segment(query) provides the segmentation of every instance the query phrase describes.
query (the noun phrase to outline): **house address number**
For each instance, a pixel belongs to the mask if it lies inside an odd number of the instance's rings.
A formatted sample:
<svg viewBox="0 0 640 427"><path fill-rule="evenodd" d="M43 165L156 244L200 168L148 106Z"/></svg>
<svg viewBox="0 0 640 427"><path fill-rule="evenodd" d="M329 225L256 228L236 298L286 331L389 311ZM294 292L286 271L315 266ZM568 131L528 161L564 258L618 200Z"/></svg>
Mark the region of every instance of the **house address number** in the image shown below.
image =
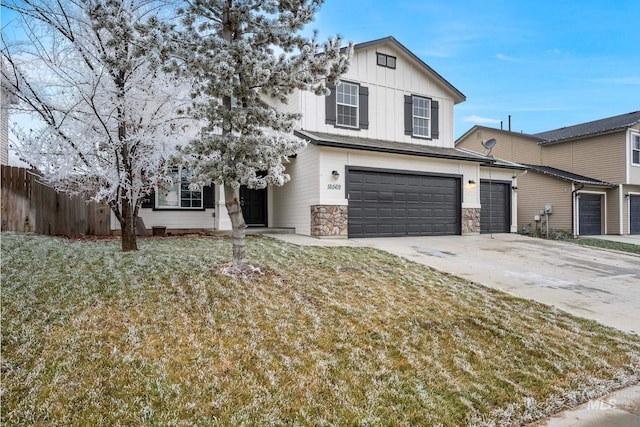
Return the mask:
<svg viewBox="0 0 640 427"><path fill-rule="evenodd" d="M341 188L341 184L337 184L332 183L328 184L327 185L327 189L332 190L340 190Z"/></svg>

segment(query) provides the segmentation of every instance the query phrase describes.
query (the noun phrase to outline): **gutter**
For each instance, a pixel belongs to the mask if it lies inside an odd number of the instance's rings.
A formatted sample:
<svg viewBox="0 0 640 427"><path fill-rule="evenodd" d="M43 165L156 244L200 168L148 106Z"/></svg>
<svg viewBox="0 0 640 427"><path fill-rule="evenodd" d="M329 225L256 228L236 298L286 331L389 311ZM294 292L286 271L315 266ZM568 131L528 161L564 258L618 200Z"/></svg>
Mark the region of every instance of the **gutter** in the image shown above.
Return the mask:
<svg viewBox="0 0 640 427"><path fill-rule="evenodd" d="M571 217L573 237L575 239L579 238L578 237L578 233L576 229L575 213L576 209L576 193L583 189L585 185L581 183L579 188L575 188L575 183L572 183L572 187L573 189L571 195Z"/></svg>

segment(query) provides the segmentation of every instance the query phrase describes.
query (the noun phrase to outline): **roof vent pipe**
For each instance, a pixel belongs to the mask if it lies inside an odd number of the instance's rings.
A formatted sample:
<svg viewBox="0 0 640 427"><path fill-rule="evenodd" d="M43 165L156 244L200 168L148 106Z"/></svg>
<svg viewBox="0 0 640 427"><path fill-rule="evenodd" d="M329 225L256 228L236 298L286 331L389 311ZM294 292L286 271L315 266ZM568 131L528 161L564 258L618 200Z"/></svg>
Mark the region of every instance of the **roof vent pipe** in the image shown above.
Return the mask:
<svg viewBox="0 0 640 427"><path fill-rule="evenodd" d="M503 130L503 121L500 121L500 130Z"/></svg>
<svg viewBox="0 0 640 427"><path fill-rule="evenodd" d="M508 115L508 131L511 132L511 115Z"/></svg>

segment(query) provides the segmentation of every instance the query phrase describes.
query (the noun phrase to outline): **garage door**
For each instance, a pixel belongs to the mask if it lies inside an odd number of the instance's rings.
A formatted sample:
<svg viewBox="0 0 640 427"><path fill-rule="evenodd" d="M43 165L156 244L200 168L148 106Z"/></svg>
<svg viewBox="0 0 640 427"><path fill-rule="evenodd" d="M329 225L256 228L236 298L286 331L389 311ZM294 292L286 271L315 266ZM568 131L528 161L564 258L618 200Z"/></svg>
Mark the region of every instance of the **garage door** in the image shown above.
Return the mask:
<svg viewBox="0 0 640 427"><path fill-rule="evenodd" d="M481 233L506 233L510 232L511 224L511 183L481 181L480 191L481 211Z"/></svg>
<svg viewBox="0 0 640 427"><path fill-rule="evenodd" d="M601 227L601 214L602 210L601 205L601 201L602 197L600 195L584 194L580 194L579 201L579 235L598 235L602 234Z"/></svg>
<svg viewBox="0 0 640 427"><path fill-rule="evenodd" d="M450 235L460 234L461 219L460 179L455 177L426 175L394 172L349 169L347 185L349 198L348 221L348 229L349 237L364 237Z"/></svg>
<svg viewBox="0 0 640 427"><path fill-rule="evenodd" d="M640 195L631 195L629 200L630 204L630 234L640 234Z"/></svg>

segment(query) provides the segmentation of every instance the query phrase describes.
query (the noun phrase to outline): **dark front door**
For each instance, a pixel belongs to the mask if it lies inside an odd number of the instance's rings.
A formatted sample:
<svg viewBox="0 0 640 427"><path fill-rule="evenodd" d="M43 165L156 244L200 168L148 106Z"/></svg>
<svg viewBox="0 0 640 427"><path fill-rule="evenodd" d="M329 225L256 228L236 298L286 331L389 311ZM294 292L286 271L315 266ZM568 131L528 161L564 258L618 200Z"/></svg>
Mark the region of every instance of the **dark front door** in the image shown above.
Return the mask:
<svg viewBox="0 0 640 427"><path fill-rule="evenodd" d="M579 201L579 235L598 235L602 234L601 227L602 222L601 217L602 207L601 203L602 199L602 195L592 194L580 194Z"/></svg>
<svg viewBox="0 0 640 427"><path fill-rule="evenodd" d="M640 195L630 195L629 204L630 202L630 234L640 234Z"/></svg>
<svg viewBox="0 0 640 427"><path fill-rule="evenodd" d="M240 196L242 211L246 225L250 227L267 227L267 189L250 189L243 185L240 189Z"/></svg>
<svg viewBox="0 0 640 427"><path fill-rule="evenodd" d="M509 233L511 226L511 183L507 183L482 180L480 186L481 214L481 233Z"/></svg>

